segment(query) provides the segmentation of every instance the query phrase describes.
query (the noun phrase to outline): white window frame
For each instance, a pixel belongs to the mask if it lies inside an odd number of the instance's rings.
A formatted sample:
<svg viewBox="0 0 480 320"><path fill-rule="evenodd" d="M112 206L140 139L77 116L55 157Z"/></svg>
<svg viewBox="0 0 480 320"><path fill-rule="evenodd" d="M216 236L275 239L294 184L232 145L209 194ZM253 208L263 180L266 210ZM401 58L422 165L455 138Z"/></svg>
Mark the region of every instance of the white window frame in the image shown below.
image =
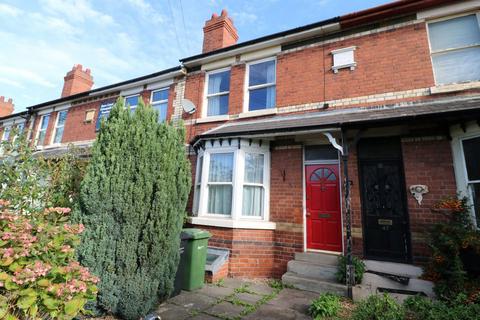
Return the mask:
<svg viewBox="0 0 480 320"><path fill-rule="evenodd" d="M26 128L25 129L26 125L25 121L20 122L16 123L14 125L16 131L14 136L13 137L12 142L15 142L18 137L24 133ZM19 130L19 126L22 125L23 125L23 127L22 131Z"/></svg>
<svg viewBox="0 0 480 320"><path fill-rule="evenodd" d="M200 195L194 187L194 205L197 198L198 200L198 208L193 208L196 215L189 220L193 223L198 224L236 228L259 229L275 229L275 223L269 221L270 215L269 204L270 206L270 154L268 143L261 145L252 145L247 141L242 141L239 149L238 142L232 141L231 145L224 141L222 147L217 140L212 147L210 142L206 142L205 149L200 151L196 159L203 157L202 177L200 185ZM208 213L208 185L213 183L208 182L210 163L210 155L219 153L233 153L232 200L231 216ZM264 154L264 168L263 181L264 193L263 214L261 217L255 216L243 216L243 196L245 161L245 153ZM201 161L197 161L196 175L194 185L197 186L199 167Z"/></svg>
<svg viewBox="0 0 480 320"><path fill-rule="evenodd" d="M61 111L62 112L66 112L68 116L68 109L64 109L66 110L59 110L56 114L55 124L54 127L51 138L50 145L60 145L61 143L61 141L57 143L54 142L56 133L58 129L62 127L65 128L65 123L61 126L58 125ZM62 140L63 138L63 132L62 134Z"/></svg>
<svg viewBox="0 0 480 320"><path fill-rule="evenodd" d="M209 76L212 75L223 72L228 71L230 72L230 76L229 83L231 80L231 67L227 67L218 69L206 72L205 77L204 93L203 98L204 96L202 107L202 118L206 118L212 120L216 119L219 120L228 120L229 116L230 106L230 90L212 94L208 94ZM222 96L223 95L228 95L229 99L229 103L227 107L227 114L223 115L208 116L208 97Z"/></svg>
<svg viewBox="0 0 480 320"><path fill-rule="evenodd" d="M38 124L38 128L35 137L35 146L39 149L43 148L45 146L45 142L46 140L43 141L43 143L42 145L38 145L39 140L40 132L43 131L41 128L43 121L44 118L48 116L49 118L45 130L45 139L46 139L46 136L48 129L49 124L51 120L51 113L41 114L40 120Z"/></svg>
<svg viewBox="0 0 480 320"><path fill-rule="evenodd" d="M138 96L138 101L141 97L141 96L138 92L137 94L133 94L125 96L124 99L124 103L125 107L130 109L131 111L135 111L138 106L138 102L135 106L127 105L127 99L135 96Z"/></svg>
<svg viewBox="0 0 480 320"><path fill-rule="evenodd" d="M430 54L430 58L433 74L435 86L441 86L439 87L450 86L458 83L451 83L439 84L436 77L433 60L434 55L448 52L452 52L465 49L480 47L480 43L464 47L452 48L444 49L442 50L432 51L430 36L429 26L430 24L439 22L446 21L457 18L470 15L476 15L477 21L480 29L480 11L471 11L469 12L463 13L440 18L431 20L427 22L426 28ZM460 82L462 83L479 82L478 81L470 81Z"/></svg>
<svg viewBox="0 0 480 320"><path fill-rule="evenodd" d="M246 65L245 79L244 84L245 84L244 91L244 100L243 113L264 113L269 111L267 110L276 110L276 105L270 108L266 108L258 110L254 110L250 111L249 108L249 94L250 90L265 88L275 86L275 103L277 100L276 82L277 80L277 61L276 57L268 57L270 58L261 59L249 62ZM250 86L249 82L250 66L269 61L274 61L274 66L275 82L251 86Z"/></svg>
<svg viewBox="0 0 480 320"><path fill-rule="evenodd" d="M167 106L165 122L169 121L168 120L168 105L170 94L170 88L168 87L164 87L162 88L156 89L151 91L150 100L151 105L152 107L160 104L165 104L165 102ZM153 102L153 96L155 92L163 91L166 90L168 91L167 99L165 99Z"/></svg>

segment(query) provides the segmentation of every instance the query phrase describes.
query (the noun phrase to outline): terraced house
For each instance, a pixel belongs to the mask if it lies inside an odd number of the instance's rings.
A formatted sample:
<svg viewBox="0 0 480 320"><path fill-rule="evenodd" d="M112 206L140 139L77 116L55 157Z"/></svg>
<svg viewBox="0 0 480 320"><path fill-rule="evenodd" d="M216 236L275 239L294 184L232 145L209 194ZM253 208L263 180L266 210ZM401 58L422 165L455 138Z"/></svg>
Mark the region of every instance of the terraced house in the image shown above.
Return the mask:
<svg viewBox="0 0 480 320"><path fill-rule="evenodd" d="M346 252L350 240L355 255L372 261L385 270L395 262L408 269L410 265L421 265L430 254L425 241L426 230L439 218L429 210L436 201L457 193L468 196L472 206L472 218L480 224L480 1L424 0L403 0L240 43L238 32L227 12L215 14L205 23L202 54L181 59L180 66L94 90L91 72L78 65L66 74L62 98L29 107L27 112L2 116L3 139L11 139L9 132L14 125L27 130L39 153L54 155L63 152L70 143L88 148L95 138L100 119L107 118L113 102L121 96L133 109L141 97L159 111L159 121L183 121L186 126L188 151L194 173L188 224L211 231L213 237L208 245L229 251L229 259L216 271L218 275L238 277L283 277L288 282L323 284L331 276L315 277L297 271L313 262ZM9 108L9 102L2 99L0 109Z"/></svg>

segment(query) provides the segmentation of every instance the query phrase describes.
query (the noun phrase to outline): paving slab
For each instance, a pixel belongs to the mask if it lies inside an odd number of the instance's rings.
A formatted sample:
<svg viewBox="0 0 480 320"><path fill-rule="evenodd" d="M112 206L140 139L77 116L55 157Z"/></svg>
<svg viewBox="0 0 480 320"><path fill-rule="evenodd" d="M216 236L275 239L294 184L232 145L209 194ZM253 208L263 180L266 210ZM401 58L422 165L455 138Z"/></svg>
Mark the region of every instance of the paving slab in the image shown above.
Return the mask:
<svg viewBox="0 0 480 320"><path fill-rule="evenodd" d="M269 284L263 283L251 283L253 284L249 284L248 289L251 291L261 295L268 295L270 294L275 290L268 285Z"/></svg>
<svg viewBox="0 0 480 320"><path fill-rule="evenodd" d="M162 320L183 320L187 319L191 317L191 315L186 308L172 304L168 303L163 303L165 304L160 305L157 310L157 314L160 316Z"/></svg>
<svg viewBox="0 0 480 320"><path fill-rule="evenodd" d="M271 305L263 305L258 309L254 312L241 319L244 320L255 320L259 319L266 320L287 320L308 319L312 318L305 318L300 314L294 310L284 308Z"/></svg>
<svg viewBox="0 0 480 320"><path fill-rule="evenodd" d="M248 281L248 280L233 278L226 278L223 283L222 286L228 288L238 288L243 286L246 285L250 286L251 282Z"/></svg>
<svg viewBox="0 0 480 320"><path fill-rule="evenodd" d="M215 298L222 298L226 296L230 295L234 293L234 289L233 287L229 287L210 285L205 285L204 287L200 289L195 291L195 293L202 295L204 295Z"/></svg>
<svg viewBox="0 0 480 320"><path fill-rule="evenodd" d="M201 313L202 314L199 314L190 318L187 319L189 320L215 320L222 319L213 316Z"/></svg>
<svg viewBox="0 0 480 320"><path fill-rule="evenodd" d="M232 304L228 302L222 302L218 304L217 304L206 310L203 312L205 313L223 318L227 317L230 318L239 317L241 312L244 310L244 307Z"/></svg>
<svg viewBox="0 0 480 320"><path fill-rule="evenodd" d="M202 311L208 308L216 303L218 299L213 297L207 296L207 295L195 292L180 292L182 293L168 300L168 302L185 308L188 310L193 310Z"/></svg>
<svg viewBox="0 0 480 320"><path fill-rule="evenodd" d="M246 293L238 293L234 296L238 299L242 301L250 304L254 304L256 303L264 297L262 295Z"/></svg>
<svg viewBox="0 0 480 320"><path fill-rule="evenodd" d="M311 301L319 296L319 294L310 292L287 288L282 290L275 298L267 302L266 305L277 307L284 309L291 309L301 313L306 314Z"/></svg>

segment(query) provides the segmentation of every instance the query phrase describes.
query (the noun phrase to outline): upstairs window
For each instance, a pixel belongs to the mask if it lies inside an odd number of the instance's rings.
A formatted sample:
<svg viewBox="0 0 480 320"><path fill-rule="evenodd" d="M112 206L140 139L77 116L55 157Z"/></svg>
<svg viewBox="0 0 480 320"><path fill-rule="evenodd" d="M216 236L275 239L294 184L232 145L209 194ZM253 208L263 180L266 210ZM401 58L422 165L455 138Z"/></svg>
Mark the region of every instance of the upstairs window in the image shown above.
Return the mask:
<svg viewBox="0 0 480 320"><path fill-rule="evenodd" d="M208 74L207 79L207 85L206 83L207 90L206 97L207 111L206 116L208 117L213 116L228 115L229 100L230 78L230 70L225 70L223 71L215 71Z"/></svg>
<svg viewBox="0 0 480 320"><path fill-rule="evenodd" d="M59 111L57 114L56 124L54 129L53 140L53 144L57 144L61 143L63 135L65 123L67 115L68 110L62 110L64 111Z"/></svg>
<svg viewBox="0 0 480 320"><path fill-rule="evenodd" d="M437 85L476 81L480 80L480 31L479 16L475 14L468 15L447 20L429 23L428 28L430 43L432 62Z"/></svg>
<svg viewBox="0 0 480 320"><path fill-rule="evenodd" d="M3 129L2 141L8 141L10 139L10 135L12 127L10 126L5 126Z"/></svg>
<svg viewBox="0 0 480 320"><path fill-rule="evenodd" d="M109 102L107 103L105 103L101 104L100 109L98 115L96 126L96 130L97 132L100 128L101 123L102 119L107 119L111 110L113 106L113 103Z"/></svg>
<svg viewBox="0 0 480 320"><path fill-rule="evenodd" d="M38 132L37 134L36 145L43 146L44 144L47 130L50 117L50 114L45 114L47 115L42 115L40 121Z"/></svg>
<svg viewBox="0 0 480 320"><path fill-rule="evenodd" d="M159 114L158 117L158 122L163 122L167 120L168 100L169 93L169 89L168 88L164 88L164 89L157 90L152 92L151 97L151 104L153 108L157 110Z"/></svg>
<svg viewBox="0 0 480 320"><path fill-rule="evenodd" d="M248 106L248 111L260 110L274 108L276 103L276 60L268 60L261 62L255 62L248 65Z"/></svg>
<svg viewBox="0 0 480 320"><path fill-rule="evenodd" d="M125 105L128 109L129 107L132 114L135 110L139 102L140 95L136 94L138 95L134 95L125 97Z"/></svg>

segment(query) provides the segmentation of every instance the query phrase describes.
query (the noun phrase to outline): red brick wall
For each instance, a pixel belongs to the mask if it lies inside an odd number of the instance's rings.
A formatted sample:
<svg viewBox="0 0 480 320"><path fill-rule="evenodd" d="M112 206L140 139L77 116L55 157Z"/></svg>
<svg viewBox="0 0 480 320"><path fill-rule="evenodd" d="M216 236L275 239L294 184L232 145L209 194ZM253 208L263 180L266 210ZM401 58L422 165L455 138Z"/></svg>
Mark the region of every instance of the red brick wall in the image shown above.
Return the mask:
<svg viewBox="0 0 480 320"><path fill-rule="evenodd" d="M430 209L436 202L450 196L456 196L456 187L450 141L446 139L443 140L423 141L403 141L402 146L407 192L407 197L410 221L410 227L412 238L412 248L413 258L415 263L422 263L429 254L429 250L426 243L426 235L431 225L445 219L440 213L433 213ZM410 193L407 187L417 184L428 185L429 192L423 196L423 200L420 206Z"/></svg>
<svg viewBox="0 0 480 320"><path fill-rule="evenodd" d="M115 101L115 99L108 99L110 100L95 101L82 104L76 105L70 108L67 115L62 142L64 143L89 140L95 139L96 135L95 128L96 130L96 124L100 107L101 104L107 101ZM86 110L95 109L95 115L93 121L89 123L84 123Z"/></svg>
<svg viewBox="0 0 480 320"><path fill-rule="evenodd" d="M426 30L424 24L402 27L395 30L337 42L321 47L309 48L278 56L277 65L277 106L283 106L369 95L387 92L408 90L433 86L434 83ZM351 46L358 46L354 54L357 65L356 70L342 69L336 74L331 71L333 58L330 51ZM326 88L326 100L324 94L324 75ZM327 71L325 76L323 70L324 64Z"/></svg>
<svg viewBox="0 0 480 320"><path fill-rule="evenodd" d="M229 114L238 114L243 112L244 95L244 91L243 91L245 79L246 65L242 63L232 66L231 70L230 83L229 108Z"/></svg>

